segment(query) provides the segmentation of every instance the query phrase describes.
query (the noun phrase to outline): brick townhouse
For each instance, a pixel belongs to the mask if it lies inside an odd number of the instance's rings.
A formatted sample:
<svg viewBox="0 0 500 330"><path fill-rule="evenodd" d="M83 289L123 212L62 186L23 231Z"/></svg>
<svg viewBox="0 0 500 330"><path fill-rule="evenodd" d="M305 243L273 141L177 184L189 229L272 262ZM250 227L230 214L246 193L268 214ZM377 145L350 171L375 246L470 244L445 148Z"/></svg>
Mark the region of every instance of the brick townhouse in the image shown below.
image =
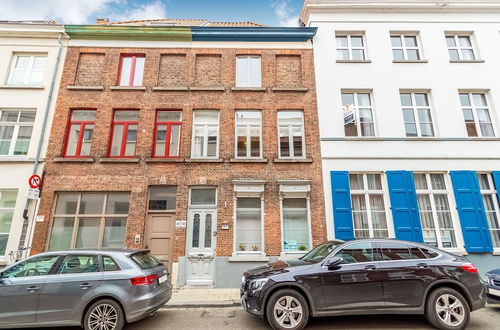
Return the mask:
<svg viewBox="0 0 500 330"><path fill-rule="evenodd" d="M214 285L218 287L238 287L242 272L248 268L269 261L294 257L326 239L326 233L312 45L315 28L271 28L249 23L196 26L193 22L175 23L156 20L81 26L64 26L70 39L50 138L39 214L46 220L37 223L32 252L83 247L114 247L147 248L170 265L176 285Z"/></svg>

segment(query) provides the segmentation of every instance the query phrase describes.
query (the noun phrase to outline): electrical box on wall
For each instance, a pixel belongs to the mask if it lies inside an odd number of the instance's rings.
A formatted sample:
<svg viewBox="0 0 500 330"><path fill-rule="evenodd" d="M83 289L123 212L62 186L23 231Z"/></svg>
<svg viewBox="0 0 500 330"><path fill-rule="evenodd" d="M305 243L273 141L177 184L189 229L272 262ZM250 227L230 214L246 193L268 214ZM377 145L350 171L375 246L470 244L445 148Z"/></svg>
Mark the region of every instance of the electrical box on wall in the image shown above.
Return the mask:
<svg viewBox="0 0 500 330"><path fill-rule="evenodd" d="M139 245L141 242L141 236L140 234L136 234L134 239L134 243L135 245Z"/></svg>

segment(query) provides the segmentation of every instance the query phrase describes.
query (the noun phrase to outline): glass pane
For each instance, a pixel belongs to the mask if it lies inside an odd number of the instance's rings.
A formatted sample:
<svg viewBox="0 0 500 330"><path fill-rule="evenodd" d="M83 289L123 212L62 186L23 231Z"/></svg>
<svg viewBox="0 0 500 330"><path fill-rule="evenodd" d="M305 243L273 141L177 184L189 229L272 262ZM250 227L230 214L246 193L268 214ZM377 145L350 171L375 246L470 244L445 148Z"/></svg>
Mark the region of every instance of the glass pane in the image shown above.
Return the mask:
<svg viewBox="0 0 500 330"><path fill-rule="evenodd" d="M79 194L75 193L59 193L57 196L57 201L56 205L55 214L76 214L77 203Z"/></svg>
<svg viewBox="0 0 500 330"><path fill-rule="evenodd" d="M420 124L421 136L434 136L434 133L432 124Z"/></svg>
<svg viewBox="0 0 500 330"><path fill-rule="evenodd" d="M477 137L478 135L477 129L475 123L473 122L466 122L466 128L468 135L468 136L473 137Z"/></svg>
<svg viewBox="0 0 500 330"><path fill-rule="evenodd" d="M69 255L65 257L58 270L58 274L71 274L86 273L99 272L99 264L97 255Z"/></svg>
<svg viewBox="0 0 500 330"><path fill-rule="evenodd" d="M478 174L478 177L481 191L482 190L487 190L491 189L488 178L488 174L484 174Z"/></svg>
<svg viewBox="0 0 500 330"><path fill-rule="evenodd" d="M357 96L358 105L359 107L366 106L371 106L370 95L369 93L358 93Z"/></svg>
<svg viewBox="0 0 500 330"><path fill-rule="evenodd" d="M201 188L199 189L191 189L191 205L215 205L215 200L216 190L213 188Z"/></svg>
<svg viewBox="0 0 500 330"><path fill-rule="evenodd" d="M200 157L204 155L204 147L205 135L204 137L205 132L205 128L203 127L196 127L195 125L195 134L192 153L194 158L195 157Z"/></svg>
<svg viewBox="0 0 500 330"><path fill-rule="evenodd" d="M407 50L407 60L420 60L419 51L416 49L409 49L411 50Z"/></svg>
<svg viewBox="0 0 500 330"><path fill-rule="evenodd" d="M80 218L79 223L78 234L77 232L76 248L93 248L98 247L98 242L100 223L100 218Z"/></svg>
<svg viewBox="0 0 500 330"><path fill-rule="evenodd" d="M344 264L347 264L361 262L367 262L374 261L373 250L371 243L355 243L350 245L337 253L336 256L342 258Z"/></svg>
<svg viewBox="0 0 500 330"><path fill-rule="evenodd" d="M181 121L181 116L182 112L178 111L158 111L157 116L157 121L160 122L168 122L172 121L176 122Z"/></svg>
<svg viewBox="0 0 500 330"><path fill-rule="evenodd" d="M362 49L356 49L352 50L352 60L364 60L365 58L364 54L364 50Z"/></svg>
<svg viewBox="0 0 500 330"><path fill-rule="evenodd" d="M414 178L416 189L421 189L426 190L428 189L427 182L425 174L414 174Z"/></svg>
<svg viewBox="0 0 500 330"><path fill-rule="evenodd" d="M485 94L472 94L473 99L475 107L487 107L487 103Z"/></svg>
<svg viewBox="0 0 500 330"><path fill-rule="evenodd" d="M7 191L0 191L0 208L14 208L17 196L17 190L11 190Z"/></svg>
<svg viewBox="0 0 500 330"><path fill-rule="evenodd" d="M16 57L16 61L15 68L18 69L28 69L30 65L31 57L32 56L25 56L19 55Z"/></svg>
<svg viewBox="0 0 500 330"><path fill-rule="evenodd" d="M382 260L401 260L412 259L412 257L408 248L406 245L397 243L388 243L382 242L384 243L380 243L381 247L382 256Z"/></svg>
<svg viewBox="0 0 500 330"><path fill-rule="evenodd" d="M71 242L74 223L74 218L54 218L50 241L48 251L55 251L66 250L71 248Z"/></svg>
<svg viewBox="0 0 500 330"><path fill-rule="evenodd" d="M241 87L248 87L249 77L249 71L248 58L246 57L240 56L242 57L237 57L236 62L236 86Z"/></svg>
<svg viewBox="0 0 500 330"><path fill-rule="evenodd" d="M293 152L294 152L293 156L296 157L302 157L303 154L302 149L303 151L302 131L302 127L293 127Z"/></svg>
<svg viewBox="0 0 500 330"><path fill-rule="evenodd" d="M336 39L336 43L337 47L348 47L347 36L337 36Z"/></svg>
<svg viewBox="0 0 500 330"><path fill-rule="evenodd" d="M351 46L354 47L362 47L363 45L363 37L361 36L351 36Z"/></svg>
<svg viewBox="0 0 500 330"><path fill-rule="evenodd" d="M35 56L34 59L33 65L33 69L43 69L46 61L46 56Z"/></svg>
<svg viewBox="0 0 500 330"><path fill-rule="evenodd" d="M124 129L124 125L120 124L116 124L113 128L113 133L111 145L111 150L110 155L113 156L119 156L121 153L123 135Z"/></svg>
<svg viewBox="0 0 500 330"><path fill-rule="evenodd" d="M289 199L283 199L283 224L284 250L307 250L310 248L309 243L309 232L307 216L307 203L306 199L295 198Z"/></svg>
<svg viewBox="0 0 500 330"><path fill-rule="evenodd" d="M300 111L279 111L278 114L278 118L279 124L295 124L302 123L303 113Z"/></svg>
<svg viewBox="0 0 500 330"><path fill-rule="evenodd" d="M23 85L28 83L29 70L19 69L15 69L12 73L10 84L15 85Z"/></svg>
<svg viewBox="0 0 500 330"><path fill-rule="evenodd" d="M393 49L393 59L397 61L401 61L405 60L404 55L404 53L402 49Z"/></svg>
<svg viewBox="0 0 500 330"><path fill-rule="evenodd" d="M342 104L343 106L350 105L354 105L354 94L352 93L342 93L341 97L342 99Z"/></svg>
<svg viewBox="0 0 500 330"><path fill-rule="evenodd" d="M430 111L429 109L419 109L418 111L418 115L420 123L431 123L432 121Z"/></svg>
<svg viewBox="0 0 500 330"><path fill-rule="evenodd" d="M19 120L21 122L34 122L36 114L36 112L34 111L21 111L20 117Z"/></svg>
<svg viewBox="0 0 500 330"><path fill-rule="evenodd" d="M207 131L208 136L207 143L207 157L215 157L217 154L217 137L218 139L217 132L217 128L212 127L208 127Z"/></svg>
<svg viewBox="0 0 500 330"><path fill-rule="evenodd" d="M156 134L155 155L153 156L160 157L164 157L165 155L166 138L167 130L167 126L165 125L158 125L157 127Z"/></svg>
<svg viewBox="0 0 500 330"><path fill-rule="evenodd" d="M402 47L401 37L399 36L391 36L391 43L392 47Z"/></svg>
<svg viewBox="0 0 500 330"><path fill-rule="evenodd" d="M436 190L446 190L446 187L443 174L430 174L430 177L432 188Z"/></svg>
<svg viewBox="0 0 500 330"><path fill-rule="evenodd" d="M349 60L349 53L347 49L343 49L341 50L337 50L337 59L340 60Z"/></svg>
<svg viewBox="0 0 500 330"><path fill-rule="evenodd" d="M17 122L18 120L19 115L19 111L5 110L4 110L1 112L0 121L5 122Z"/></svg>
<svg viewBox="0 0 500 330"><path fill-rule="evenodd" d="M472 49L463 49L462 52L462 60L473 60L475 59L474 54Z"/></svg>
<svg viewBox="0 0 500 330"><path fill-rule="evenodd" d="M78 139L80 133L81 125L79 124L74 124L70 126L70 128L69 135L67 143L66 151L66 155L69 156L76 156L77 149Z"/></svg>
<svg viewBox="0 0 500 330"><path fill-rule="evenodd" d="M104 193L82 193L81 196L79 214L102 214L103 212Z"/></svg>
<svg viewBox="0 0 500 330"><path fill-rule="evenodd" d="M135 155L135 149L137 138L137 125L128 125L128 127L126 139L125 156L131 156Z"/></svg>
<svg viewBox="0 0 500 330"><path fill-rule="evenodd" d="M204 247L207 248L211 248L212 246L212 214L206 214L205 219L205 226L204 233L205 231L204 243Z"/></svg>
<svg viewBox="0 0 500 330"><path fill-rule="evenodd" d="M494 135L493 127L491 123L480 123L480 128L482 136L487 137L493 137Z"/></svg>
<svg viewBox="0 0 500 330"><path fill-rule="evenodd" d="M180 134L180 130L181 126L179 125L171 125L171 133L169 151L169 156L172 157L179 156L179 152Z"/></svg>
<svg viewBox="0 0 500 330"><path fill-rule="evenodd" d="M94 125L85 124L84 129L82 144L80 154L80 156L88 156L90 153L91 142Z"/></svg>
<svg viewBox="0 0 500 330"><path fill-rule="evenodd" d="M120 86L129 86L130 84L131 69L132 61L132 57L122 57L121 70L120 83L119 81Z"/></svg>
<svg viewBox="0 0 500 330"><path fill-rule="evenodd" d="M103 255L102 260L104 271L116 271L120 270L119 266L109 257Z"/></svg>
<svg viewBox="0 0 500 330"><path fill-rule="evenodd" d="M469 100L469 95L465 93L461 93L459 94L461 105L464 107L471 106L470 99Z"/></svg>
<svg viewBox="0 0 500 330"><path fill-rule="evenodd" d="M349 174L350 185L350 189L353 190L364 190L363 177L363 175L361 174Z"/></svg>
<svg viewBox="0 0 500 330"><path fill-rule="evenodd" d="M71 120L74 121L95 121L96 112L92 110L73 110L71 114Z"/></svg>
<svg viewBox="0 0 500 330"><path fill-rule="evenodd" d="M405 124L405 126L406 136L410 137L414 137L418 136L417 131L416 124Z"/></svg>
<svg viewBox="0 0 500 330"><path fill-rule="evenodd" d="M458 50L454 49L449 49L449 53L451 61L452 60L460 60L458 52Z"/></svg>
<svg viewBox="0 0 500 330"><path fill-rule="evenodd" d="M251 136L250 140L251 156L254 157L260 157L260 129L256 128L251 130Z"/></svg>
<svg viewBox="0 0 500 330"><path fill-rule="evenodd" d="M237 156L240 157L247 157L247 142L248 144L247 137L247 130L245 126L243 127L238 127L237 130Z"/></svg>
<svg viewBox="0 0 500 330"><path fill-rule="evenodd" d="M129 204L130 194L128 193L108 193L107 200L106 210L106 214L128 214L129 208Z"/></svg>
<svg viewBox="0 0 500 330"><path fill-rule="evenodd" d="M412 109L403 109L403 115L405 124L406 123L415 123L415 121L414 114Z"/></svg>
<svg viewBox="0 0 500 330"><path fill-rule="evenodd" d="M192 246L193 248L197 248L199 247L200 231L200 215L201 214L198 213L194 214L193 223L193 227L192 236L193 234L192 242Z"/></svg>
<svg viewBox="0 0 500 330"><path fill-rule="evenodd" d="M136 57L133 86L142 86L144 70L144 66L145 58L143 57Z"/></svg>
<svg viewBox="0 0 500 330"><path fill-rule="evenodd" d="M453 36L448 36L447 35L446 40L448 47L456 47L456 45L455 40Z"/></svg>
<svg viewBox="0 0 500 330"><path fill-rule="evenodd" d="M218 124L218 111L214 111L198 110L199 111L195 111L194 118L195 116L195 124L199 124L203 123L210 124Z"/></svg>
<svg viewBox="0 0 500 330"><path fill-rule="evenodd" d="M33 70L30 72L29 83L32 84L41 84L43 79L43 72L38 70Z"/></svg>
<svg viewBox="0 0 500 330"><path fill-rule="evenodd" d="M289 136L288 137L289 133L288 127L281 127L279 128L280 136L280 156L283 157L289 157L290 155Z"/></svg>
<svg viewBox="0 0 500 330"><path fill-rule="evenodd" d="M369 190L382 190L381 177L379 174L367 174L366 176Z"/></svg>
<svg viewBox="0 0 500 330"><path fill-rule="evenodd" d="M150 186L149 203L149 210L175 210L176 206L176 190L177 190L176 186Z"/></svg>
<svg viewBox="0 0 500 330"><path fill-rule="evenodd" d="M237 250L242 251L262 251L261 240L261 202L260 198L237 198L236 219L236 236Z"/></svg>
<svg viewBox="0 0 500 330"><path fill-rule="evenodd" d="M472 46L470 41L470 37L468 36L459 36L458 38L460 46L465 47L470 47Z"/></svg>
<svg viewBox="0 0 500 330"><path fill-rule="evenodd" d="M260 87L261 85L261 61L260 57L258 57L252 56L254 57L250 57L249 68L249 86L252 87Z"/></svg>
<svg viewBox="0 0 500 330"><path fill-rule="evenodd" d="M406 47L416 47L417 45L416 36L405 36L404 39L405 39L405 43Z"/></svg>
<svg viewBox="0 0 500 330"><path fill-rule="evenodd" d="M482 196L484 207L487 212L490 211L495 211L493 197L493 195L482 195ZM1 229L0 231L2 231Z"/></svg>
<svg viewBox="0 0 500 330"><path fill-rule="evenodd" d="M139 111L134 110L132 111L127 111L121 110L119 111L115 111L114 116L114 120L117 121L138 121L139 117Z"/></svg>
<svg viewBox="0 0 500 330"><path fill-rule="evenodd" d="M125 247L125 238L126 226L127 218L105 218L105 224L103 240L103 247L114 248L121 248Z"/></svg>
<svg viewBox="0 0 500 330"><path fill-rule="evenodd" d="M5 210L0 210L0 233L4 233L8 234L10 231L10 229L13 217L14 211L12 210L7 210L3 209Z"/></svg>
<svg viewBox="0 0 500 330"><path fill-rule="evenodd" d="M422 93L415 93L415 97L416 105L419 106L429 106L427 95L428 94Z"/></svg>
<svg viewBox="0 0 500 330"><path fill-rule="evenodd" d="M5 253L6 247L8 242L9 234L0 234L0 255L4 255Z"/></svg>
<svg viewBox="0 0 500 330"><path fill-rule="evenodd" d="M5 278L21 277L36 276L47 275L50 270L58 258L58 255L51 255L49 256L42 256L29 259L22 262L10 268L3 274Z"/></svg>

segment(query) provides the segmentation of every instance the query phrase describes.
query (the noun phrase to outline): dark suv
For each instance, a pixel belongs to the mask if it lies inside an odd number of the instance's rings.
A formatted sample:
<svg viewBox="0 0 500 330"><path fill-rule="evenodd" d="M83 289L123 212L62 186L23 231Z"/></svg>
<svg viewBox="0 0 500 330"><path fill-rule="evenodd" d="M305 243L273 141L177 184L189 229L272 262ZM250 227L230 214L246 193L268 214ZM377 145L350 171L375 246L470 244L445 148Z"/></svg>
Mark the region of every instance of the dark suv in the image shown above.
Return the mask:
<svg viewBox="0 0 500 330"><path fill-rule="evenodd" d="M486 298L485 289L474 265L463 258L434 248L412 242L384 239L368 239L345 242L336 240L323 243L299 259L291 261L279 261L251 269L244 273L241 290L243 307L250 313L262 317L266 317L273 329L301 329L306 326L309 317L357 314L424 314L430 323L440 329L464 329L469 321L470 312L484 306Z"/></svg>

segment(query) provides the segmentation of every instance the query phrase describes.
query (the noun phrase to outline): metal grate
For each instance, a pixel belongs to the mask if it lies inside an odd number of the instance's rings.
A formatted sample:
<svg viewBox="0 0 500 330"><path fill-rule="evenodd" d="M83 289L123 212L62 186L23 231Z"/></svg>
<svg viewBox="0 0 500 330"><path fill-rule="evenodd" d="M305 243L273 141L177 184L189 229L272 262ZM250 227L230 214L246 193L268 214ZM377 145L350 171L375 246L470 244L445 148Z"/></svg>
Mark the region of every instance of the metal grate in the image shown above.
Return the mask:
<svg viewBox="0 0 500 330"><path fill-rule="evenodd" d="M496 279L491 279L491 283L495 286L500 287L500 280Z"/></svg>

